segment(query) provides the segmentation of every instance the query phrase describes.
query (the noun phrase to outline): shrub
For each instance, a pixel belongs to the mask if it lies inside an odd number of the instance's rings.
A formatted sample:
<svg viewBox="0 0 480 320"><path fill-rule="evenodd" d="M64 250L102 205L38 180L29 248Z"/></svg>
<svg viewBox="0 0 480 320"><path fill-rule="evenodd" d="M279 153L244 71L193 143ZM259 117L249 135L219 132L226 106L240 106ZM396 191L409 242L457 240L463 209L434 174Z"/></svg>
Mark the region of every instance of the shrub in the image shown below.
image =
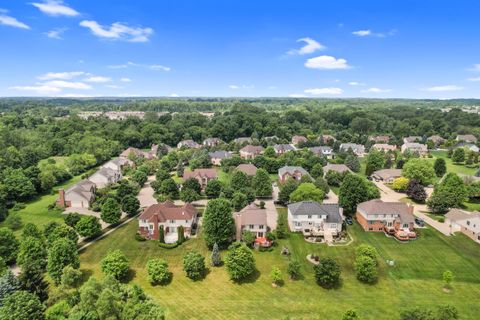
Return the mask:
<svg viewBox="0 0 480 320"><path fill-rule="evenodd" d="M407 189L409 183L409 179L404 177L399 177L394 180L392 186L393 189L398 192L405 192Z"/></svg>
<svg viewBox="0 0 480 320"><path fill-rule="evenodd" d="M168 244L166 243L162 243L160 242L158 243L159 247L167 249L172 249L178 247L178 242Z"/></svg>
<svg viewBox="0 0 480 320"><path fill-rule="evenodd" d="M82 216L78 213L74 212L66 215L64 219L65 223L66 224L71 227L74 228L75 226L79 221L81 217Z"/></svg>
<svg viewBox="0 0 480 320"><path fill-rule="evenodd" d="M136 240L140 242L142 242L146 241L146 238L140 234L138 233L136 234L135 235L135 240Z"/></svg>
<svg viewBox="0 0 480 320"><path fill-rule="evenodd" d="M21 217L15 214L11 214L9 215L8 215L4 222L6 226L12 230L19 230L22 226L22 222Z"/></svg>
<svg viewBox="0 0 480 320"><path fill-rule="evenodd" d="M183 269L188 277L193 280L197 280L203 277L206 269L205 266L205 260L203 256L199 253L195 251L191 251L186 254L183 258Z"/></svg>
<svg viewBox="0 0 480 320"><path fill-rule="evenodd" d="M146 267L149 281L152 285L161 284L167 283L170 279L172 274L168 269L168 265L166 261L162 259L151 259L147 261Z"/></svg>
<svg viewBox="0 0 480 320"><path fill-rule="evenodd" d="M373 283L377 281L378 277L377 264L375 260L368 256L364 255L365 256L360 256L356 258L355 265L356 276L358 280L367 283Z"/></svg>
<svg viewBox="0 0 480 320"><path fill-rule="evenodd" d="M125 279L128 273L129 269L129 263L125 255L119 249L112 251L108 252L106 256L102 259L101 264L101 268L102 272L106 275L111 276L118 280Z"/></svg>
<svg viewBox="0 0 480 320"><path fill-rule="evenodd" d="M301 266L299 262L295 260L291 260L288 265L287 270L287 272L291 279L298 279L301 275L301 274L300 270Z"/></svg>
<svg viewBox="0 0 480 320"><path fill-rule="evenodd" d="M80 220L76 223L75 228L79 235L88 238L92 238L97 236L101 234L102 230L101 225L98 218L94 216L82 216Z"/></svg>
<svg viewBox="0 0 480 320"><path fill-rule="evenodd" d="M315 276L317 284L325 288L331 288L338 284L340 277L341 270L339 265L334 259L330 258L324 258L316 265L314 267Z"/></svg>
<svg viewBox="0 0 480 320"><path fill-rule="evenodd" d="M369 245L363 244L359 246L358 246L355 251L356 255L357 258L363 256L367 256L374 260L376 263L378 255L378 254L376 249Z"/></svg>
<svg viewBox="0 0 480 320"><path fill-rule="evenodd" d="M220 266L222 261L221 262L221 258L218 246L216 242L213 247L213 248L211 256L211 262L212 266Z"/></svg>
<svg viewBox="0 0 480 320"><path fill-rule="evenodd" d="M281 282L283 277L280 269L279 268L274 266L274 268L273 266L270 273L270 277L273 283L274 284L279 285Z"/></svg>
<svg viewBox="0 0 480 320"><path fill-rule="evenodd" d="M237 281L241 280L247 277L252 274L255 270L255 263L252 251L245 245L237 242L232 244L229 248L229 251L226 256L225 261L226 267L231 279Z"/></svg>

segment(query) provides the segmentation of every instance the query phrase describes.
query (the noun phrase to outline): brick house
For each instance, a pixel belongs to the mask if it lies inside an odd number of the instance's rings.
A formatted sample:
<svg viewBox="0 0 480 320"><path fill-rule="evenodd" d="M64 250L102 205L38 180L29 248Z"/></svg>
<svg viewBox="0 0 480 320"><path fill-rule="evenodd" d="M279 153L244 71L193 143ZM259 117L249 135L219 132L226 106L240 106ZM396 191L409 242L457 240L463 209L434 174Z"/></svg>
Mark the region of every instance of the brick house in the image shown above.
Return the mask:
<svg viewBox="0 0 480 320"><path fill-rule="evenodd" d="M279 181L282 183L286 181L288 178L292 178L298 181L300 180L302 176L306 175L309 176L309 174L306 170L299 166L284 166L278 170Z"/></svg>
<svg viewBox="0 0 480 320"><path fill-rule="evenodd" d="M240 157L243 159L253 159L257 156L263 153L264 149L262 146L258 146L248 145L240 149Z"/></svg>
<svg viewBox="0 0 480 320"><path fill-rule="evenodd" d="M220 166L223 159L231 158L233 155L233 153L228 151L216 151L214 152L210 152L209 155L212 164L216 166Z"/></svg>
<svg viewBox="0 0 480 320"><path fill-rule="evenodd" d="M262 209L258 207L255 203L251 203L240 211L235 213L234 212L234 216L236 231L236 240L240 242L242 235L243 231L247 230L254 233L257 238L262 238L266 236L267 230L267 214L266 209Z"/></svg>
<svg viewBox="0 0 480 320"><path fill-rule="evenodd" d="M184 172L183 178L184 182L190 178L195 178L200 184L203 190L207 184L210 180L217 179L217 171L214 169L207 169L203 168L201 169L196 169L192 171L188 171Z"/></svg>
<svg viewBox="0 0 480 320"><path fill-rule="evenodd" d="M278 156L290 151L294 151L296 150L294 146L290 144L277 144L273 146L273 147L277 156Z"/></svg>
<svg viewBox="0 0 480 320"><path fill-rule="evenodd" d="M255 176L257 169L257 168L255 165L251 164L241 164L236 167L236 170L240 171L244 173L248 176L253 177L251 176Z"/></svg>
<svg viewBox="0 0 480 320"><path fill-rule="evenodd" d="M159 240L159 229L163 227L165 240L166 243L175 243L178 239L178 235L177 231L179 226L183 227L185 236L188 237L191 235L191 231L197 222L198 211L192 204L188 203L182 206L175 206L172 201L166 201L162 203L152 205L145 209L139 217L139 224L138 233L147 238L153 240Z"/></svg>

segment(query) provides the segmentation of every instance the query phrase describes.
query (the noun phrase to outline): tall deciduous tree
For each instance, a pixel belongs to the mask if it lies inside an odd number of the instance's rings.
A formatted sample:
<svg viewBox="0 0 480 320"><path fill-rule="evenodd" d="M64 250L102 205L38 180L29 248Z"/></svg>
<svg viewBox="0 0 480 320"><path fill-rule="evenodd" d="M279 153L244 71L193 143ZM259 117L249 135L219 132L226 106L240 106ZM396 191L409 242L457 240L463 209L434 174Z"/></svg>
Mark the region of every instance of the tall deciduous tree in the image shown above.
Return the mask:
<svg viewBox="0 0 480 320"><path fill-rule="evenodd" d="M0 228L0 257L2 257L7 264L11 264L15 262L18 253L19 247L19 243L11 229L5 228Z"/></svg>
<svg viewBox="0 0 480 320"><path fill-rule="evenodd" d="M244 279L250 275L255 271L255 263L252 251L244 244L237 243L231 245L225 259L225 263L226 267L231 279L237 281Z"/></svg>
<svg viewBox="0 0 480 320"><path fill-rule="evenodd" d="M231 203L228 200L220 198L209 201L205 210L202 226L204 231L204 238L208 246L211 247L216 243L221 247L226 247L232 240L235 233L235 224L232 215Z"/></svg>
<svg viewBox="0 0 480 320"><path fill-rule="evenodd" d="M375 171L382 169L384 166L385 161L385 157L383 153L379 151L375 150L371 150L368 155L366 159L366 175L369 176Z"/></svg>
<svg viewBox="0 0 480 320"><path fill-rule="evenodd" d="M442 177L446 172L447 171L445 159L441 158L437 158L434 163L434 170L437 177Z"/></svg>
<svg viewBox="0 0 480 320"><path fill-rule="evenodd" d="M252 181L252 187L254 188L256 196L259 197L267 197L271 196L272 192L272 186L269 175L267 171L263 169L258 169Z"/></svg>
<svg viewBox="0 0 480 320"><path fill-rule="evenodd" d="M128 260L123 253L123 252L117 249L109 252L107 254L101 261L101 266L102 272L106 275L111 276L118 280L125 279L129 271L129 264Z"/></svg>
<svg viewBox="0 0 480 320"><path fill-rule="evenodd" d="M351 174L346 176L340 188L339 195L339 202L340 206L344 209L345 213L350 214L355 214L357 206L360 203L368 200L369 196L367 188L366 183L361 177Z"/></svg>
<svg viewBox="0 0 480 320"><path fill-rule="evenodd" d="M18 320L22 319L37 320L45 320L44 312L45 308L36 295L26 291L16 291L4 299L2 308L0 306L0 319L5 320Z"/></svg>
<svg viewBox="0 0 480 320"><path fill-rule="evenodd" d="M62 274L64 268L69 265L76 269L80 266L78 253L77 248L75 243L70 240L63 238L57 240L49 247L48 252L48 260L47 269L49 274L58 286L60 282Z"/></svg>
<svg viewBox="0 0 480 320"><path fill-rule="evenodd" d="M311 201L322 202L325 196L323 190L318 189L313 183L303 183L299 185L297 189L290 194L290 202Z"/></svg>
<svg viewBox="0 0 480 320"><path fill-rule="evenodd" d="M426 185L432 182L432 181L435 176L435 172L432 164L430 161L416 158L412 158L403 166L402 175L410 179L414 179L418 181L423 185Z"/></svg>
<svg viewBox="0 0 480 320"><path fill-rule="evenodd" d="M101 208L101 214L100 216L103 221L107 223L114 224L119 222L121 217L121 208L117 201L113 198L108 198L104 203Z"/></svg>

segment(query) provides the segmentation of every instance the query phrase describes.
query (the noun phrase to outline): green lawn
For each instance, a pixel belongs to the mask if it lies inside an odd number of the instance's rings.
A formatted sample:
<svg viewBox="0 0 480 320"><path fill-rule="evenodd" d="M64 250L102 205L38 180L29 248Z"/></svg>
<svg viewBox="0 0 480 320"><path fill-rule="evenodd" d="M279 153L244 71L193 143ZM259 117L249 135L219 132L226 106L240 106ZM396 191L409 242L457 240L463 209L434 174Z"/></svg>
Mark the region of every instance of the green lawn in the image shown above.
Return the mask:
<svg viewBox="0 0 480 320"><path fill-rule="evenodd" d="M54 187L51 193L41 195L26 203L26 207L18 211L14 211L10 210L9 214L19 215L22 220L23 225L30 222L35 224L40 227L42 227L52 221L62 222L62 211L57 209L49 210L48 206L55 202L58 196L57 190L62 188L66 189L80 180L81 180L81 175L79 175ZM14 233L19 234L22 230L18 230Z"/></svg>
<svg viewBox="0 0 480 320"><path fill-rule="evenodd" d="M431 159L428 159L434 162L436 157L437 158L444 158L446 162L447 170L447 172L451 172L459 174L472 175L473 175L477 172L478 168L470 168L464 165L454 164L451 159L447 157L447 151L432 151L431 154L435 157Z"/></svg>
<svg viewBox="0 0 480 320"><path fill-rule="evenodd" d="M294 319L340 319L344 311L351 308L357 309L363 319L397 319L400 309L410 306L449 303L456 305L464 319L477 319L480 311L478 300L480 293L480 246L462 235L447 238L430 229L422 230L419 239L407 244L402 244L381 234L364 233L357 224L349 228L354 241L350 246L338 247L306 243L300 234L291 234L289 239L281 240L273 252L254 252L258 273L248 281L238 285L230 281L224 267L210 269L205 279L195 282L185 277L181 264L182 257L188 250L197 250L208 258L210 254L201 239L191 239L179 247L171 250L159 248L154 241L138 242L133 239L138 224L133 221L85 250L81 255L81 268L89 275L101 276L99 262L110 249L121 249L129 259L134 273L131 283L138 283L167 310L167 319L282 319L288 316ZM381 257L379 282L373 286L360 283L356 280L353 271L354 248L361 243L367 243L376 247ZM312 265L304 258L311 253L316 253L322 257L329 256L338 260L342 268L342 284L338 289L326 290L315 284ZM288 258L279 255L283 244L290 248L293 257L302 263L303 279L296 281L286 280L282 287L272 289L269 274L272 266L279 266L285 276ZM173 273L172 282L165 286L152 286L148 283L145 267L148 258L166 258ZM441 274L448 269L454 272L455 278L452 291L447 294L442 291ZM386 266L385 259L395 260L395 267Z"/></svg>

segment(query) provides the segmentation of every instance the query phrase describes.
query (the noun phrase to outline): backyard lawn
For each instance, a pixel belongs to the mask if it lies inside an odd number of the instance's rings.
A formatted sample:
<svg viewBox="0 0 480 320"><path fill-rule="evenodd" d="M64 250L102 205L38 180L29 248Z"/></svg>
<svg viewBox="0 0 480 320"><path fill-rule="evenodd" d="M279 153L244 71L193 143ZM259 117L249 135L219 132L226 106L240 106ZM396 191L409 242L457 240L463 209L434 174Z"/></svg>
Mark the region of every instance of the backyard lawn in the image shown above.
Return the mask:
<svg viewBox="0 0 480 320"><path fill-rule="evenodd" d="M444 158L446 162L447 170L447 172L458 173L456 174L474 175L478 170L478 168L470 168L464 165L454 164L451 159L447 157L447 151L432 151L431 154L435 157L431 159L430 159L433 163L435 160L435 158Z"/></svg>
<svg viewBox="0 0 480 320"><path fill-rule="evenodd" d="M346 309L357 309L363 319L397 319L400 309L419 305L428 306L445 303L455 304L464 319L477 319L480 309L478 298L480 294L480 246L462 235L447 238L430 229L423 229L418 240L405 244L400 243L381 234L364 233L356 223L348 229L355 242L348 246L331 247L321 244L306 243L300 234L291 234L289 239L279 241L279 245L271 252L254 252L258 272L250 279L240 284L233 283L228 278L225 267L211 268L205 279L195 282L185 277L181 263L182 256L188 251L197 250L208 258L210 254L201 239L191 239L176 249L160 249L154 241L138 242L133 240L137 227L136 221L132 221L91 246L81 253L81 268L88 275L101 276L100 261L110 249L120 249L127 255L133 269L131 283L138 283L166 309L167 319L283 319L287 317L294 319L340 319ZM376 247L380 255L380 281L375 285L365 285L356 280L353 269L354 249L360 243L367 243ZM326 290L315 284L312 265L304 258L313 252L323 257L329 256L338 260L342 268L342 283L338 289ZM152 287L147 280L145 265L149 258L165 258L174 277L169 285ZM304 278L296 281L287 280L286 273L288 258L279 253L284 244L293 252L291 257L301 262ZM269 273L272 266L279 266L285 278L284 286L272 288ZM449 268L456 276L450 294L442 291L442 273ZM395 261L395 267L387 266L386 259ZM286 209L279 209L283 215Z"/></svg>
<svg viewBox="0 0 480 320"><path fill-rule="evenodd" d="M55 202L58 196L57 190L62 188L67 189L81 179L81 175L79 175L54 187L55 192L53 190L49 193L41 195L26 203L26 207L18 211L14 211L10 210L9 214L18 215L21 219L23 225L30 222L35 224L40 227L42 227L48 223L54 221L60 222L63 220L61 211L57 209L49 210L48 206ZM19 234L22 230L18 230L14 233Z"/></svg>

